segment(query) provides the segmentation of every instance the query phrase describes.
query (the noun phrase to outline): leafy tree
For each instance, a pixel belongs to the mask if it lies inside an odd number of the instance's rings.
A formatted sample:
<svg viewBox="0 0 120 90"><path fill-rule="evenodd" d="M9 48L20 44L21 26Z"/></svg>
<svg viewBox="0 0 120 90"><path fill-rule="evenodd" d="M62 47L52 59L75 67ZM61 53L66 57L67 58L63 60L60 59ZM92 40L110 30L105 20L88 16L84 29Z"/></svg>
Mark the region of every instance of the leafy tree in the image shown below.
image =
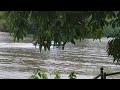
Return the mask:
<svg viewBox="0 0 120 90"><path fill-rule="evenodd" d="M118 11L5 11L5 13L4 13L7 18L7 21L8 23L11 27L11 31L14 35L14 40L18 40L22 39L26 36L28 32L32 32L34 35L33 40L35 40L39 45L40 52L42 48L43 45L45 50L50 50L51 42L52 40L53 42L61 44L61 42L63 42L62 46L64 50L64 48L65 44L69 42L75 44L75 39L79 40L83 39L88 36L92 36L95 39L99 39L102 37L103 33L103 29L109 25L113 28L120 27L120 12ZM120 54L119 51L118 47L116 47L116 45L118 46L120 40L118 36L116 36L114 40L109 41L108 46L108 54L113 56L115 61L116 60L119 61ZM114 54L113 52L114 50Z"/></svg>
<svg viewBox="0 0 120 90"><path fill-rule="evenodd" d="M120 60L120 33L117 35L116 36L112 41L111 39L108 43L108 49L107 52L108 50L108 55L112 55L114 59L113 62L117 61L117 64L119 64Z"/></svg>

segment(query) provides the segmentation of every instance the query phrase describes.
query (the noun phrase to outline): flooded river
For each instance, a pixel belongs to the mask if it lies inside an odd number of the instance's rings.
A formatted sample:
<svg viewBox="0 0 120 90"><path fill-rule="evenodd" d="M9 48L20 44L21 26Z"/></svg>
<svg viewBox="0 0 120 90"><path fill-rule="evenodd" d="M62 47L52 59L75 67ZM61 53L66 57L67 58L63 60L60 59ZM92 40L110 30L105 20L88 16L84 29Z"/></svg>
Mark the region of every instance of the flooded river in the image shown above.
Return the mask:
<svg viewBox="0 0 120 90"><path fill-rule="evenodd" d="M34 72L37 68L44 69L45 69L50 73L54 71L60 71L62 79L63 78L67 78L69 73L74 70L78 77L76 78L81 79L91 79L96 76L100 73L100 67L104 67L105 71L108 73L114 72L116 71L120 71L120 66L118 65L117 67L113 62L113 58L108 56L106 52L106 49L107 43L109 39L103 38L102 37L101 42L98 40L93 41L93 39L86 39L80 42L77 42L76 45L73 45L69 43L65 46L65 50L62 50L58 48L54 48L54 50L51 46L51 51L46 51L46 53L43 49L41 53L40 54L38 47L35 50L35 48L31 42L32 38L31 40L27 39L19 43L14 43L13 40L12 35L11 37L8 33L0 32L0 78L3 79L26 79L30 78L31 74L32 76ZM108 78L120 78L120 75L119 75L110 77Z"/></svg>

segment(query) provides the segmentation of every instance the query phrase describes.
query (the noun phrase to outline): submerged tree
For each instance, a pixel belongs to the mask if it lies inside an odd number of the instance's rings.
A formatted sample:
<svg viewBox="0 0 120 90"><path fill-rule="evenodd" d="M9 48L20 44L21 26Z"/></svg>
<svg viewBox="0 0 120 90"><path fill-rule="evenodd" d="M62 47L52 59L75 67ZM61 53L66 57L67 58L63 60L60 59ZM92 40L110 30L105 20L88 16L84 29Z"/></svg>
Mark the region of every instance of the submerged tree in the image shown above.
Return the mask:
<svg viewBox="0 0 120 90"><path fill-rule="evenodd" d="M113 27L111 28L120 27L120 12L118 11L5 11L5 16L6 14L8 24L11 26L11 33L15 34L14 35L14 40L18 40L22 39L30 32L34 34L33 40L35 40L39 45L40 52L42 48L43 45L45 50L50 50L51 42L52 41L56 42L54 43L59 43L63 42L62 47L63 45L63 50L66 43L70 42L74 44L75 44L75 39L79 40L83 39L88 36L90 36L94 38L95 39L99 39L102 37L103 33L103 28L109 25L110 25ZM117 60L119 63L120 57L120 51L119 47L120 41L119 36L116 36L113 40L109 41L108 46L108 54L113 56L115 61Z"/></svg>

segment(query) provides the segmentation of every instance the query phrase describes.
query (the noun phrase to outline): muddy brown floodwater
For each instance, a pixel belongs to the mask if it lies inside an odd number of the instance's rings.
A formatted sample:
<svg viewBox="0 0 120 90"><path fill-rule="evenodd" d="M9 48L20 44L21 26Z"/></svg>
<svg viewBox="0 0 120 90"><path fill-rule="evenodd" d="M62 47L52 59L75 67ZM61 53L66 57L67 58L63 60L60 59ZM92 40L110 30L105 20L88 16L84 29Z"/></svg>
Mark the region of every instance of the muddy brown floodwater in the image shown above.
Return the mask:
<svg viewBox="0 0 120 90"><path fill-rule="evenodd" d="M120 71L120 66L115 66L117 65L113 63L113 58L107 55L106 50L107 43L109 39L103 38L102 37L101 42L98 40L93 41L93 39L86 39L80 42L77 41L76 45L73 45L69 43L65 46L65 50L61 50L60 48L55 48L51 47L51 51L46 51L46 53L43 49L41 53L40 54L38 47L38 45L36 49L35 48L31 42L32 39L27 39L19 43L15 43L14 44L13 39L9 34L9 33L0 32L0 78L3 79L26 79L30 78L31 74L32 76L34 72L37 68L44 69L46 69L48 74L52 73L54 71L60 71L62 79L63 78L68 78L68 74L72 71L75 71L76 74L78 79L91 79L95 76L99 74L100 70L98 69L103 66L107 74L108 73L118 71ZM120 78L120 75L116 75L118 76L107 77L110 78ZM49 76L49 78L53 78L53 76Z"/></svg>

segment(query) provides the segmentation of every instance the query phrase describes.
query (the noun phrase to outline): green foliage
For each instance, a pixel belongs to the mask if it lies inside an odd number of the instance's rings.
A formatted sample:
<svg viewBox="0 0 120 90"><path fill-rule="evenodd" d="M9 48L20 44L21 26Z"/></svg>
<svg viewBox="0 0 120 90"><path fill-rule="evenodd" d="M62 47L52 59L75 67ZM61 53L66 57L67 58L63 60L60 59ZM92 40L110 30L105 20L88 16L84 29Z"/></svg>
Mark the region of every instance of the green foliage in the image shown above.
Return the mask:
<svg viewBox="0 0 120 90"><path fill-rule="evenodd" d="M115 62L116 60L118 65L120 61L120 34L117 35L119 36L117 36L113 39L108 42L108 46L107 50L108 54L109 55L113 56L114 60L112 61Z"/></svg>
<svg viewBox="0 0 120 90"><path fill-rule="evenodd" d="M119 35L120 29L119 27L111 28L113 27L109 25L108 27L105 27L103 33L104 33L104 37L110 38L108 37L115 37L118 33Z"/></svg>
<svg viewBox="0 0 120 90"><path fill-rule="evenodd" d="M37 69L34 75L31 76L30 79L48 79L47 73L46 75L45 73L46 71L45 70L43 71L39 69ZM55 79L61 79L60 74L60 72L58 71L56 71L50 74L51 75L55 75ZM69 76L67 77L70 79L76 79L77 77L74 72L71 72Z"/></svg>
<svg viewBox="0 0 120 90"><path fill-rule="evenodd" d="M28 18L27 12L23 11L10 11L12 12L8 11L10 12L5 12L5 15L9 14L7 17L7 21L8 23L11 27L11 33L15 34L14 35L14 42L17 38L18 42L21 38L23 40L24 37L26 37L27 31L26 31L28 27L27 17Z"/></svg>
<svg viewBox="0 0 120 90"><path fill-rule="evenodd" d="M61 72L57 71L53 73L55 75L55 79L61 79L60 74L60 73Z"/></svg>
<svg viewBox="0 0 120 90"><path fill-rule="evenodd" d="M76 79L77 77L75 74L75 72L71 72L69 76L69 79Z"/></svg>
<svg viewBox="0 0 120 90"><path fill-rule="evenodd" d="M100 21L101 21L99 18L101 15L99 15L99 14L103 14L104 18L103 16L102 22L105 22L105 17L106 13L102 12L97 12L98 13L97 15L96 12L90 12L91 11L86 12L82 11L78 12L80 11L71 12L73 11L8 11L10 12L5 12L5 16L6 15L8 20L7 20L11 27L11 29L14 34L15 41L17 38L18 42L20 38L21 39L23 40L23 37L25 37L27 33L27 32L31 31L31 28L35 30L33 31L32 29L34 36L33 40L37 41L37 42L40 46L40 52L43 45L45 50L50 50L51 42L52 41L56 42L54 43L58 43L62 42L64 43L63 46L64 47L66 43L70 42L74 44L75 44L75 39L80 39L80 40L84 38L85 37L90 34L94 34L95 36L95 38L100 38L101 35L98 33L102 31L96 29L101 29L103 26ZM97 33L95 32L98 31ZM93 32L95 33L90 33ZM93 22L94 21L96 22ZM98 24L95 24L96 23ZM48 43L45 43L46 42Z"/></svg>
<svg viewBox="0 0 120 90"><path fill-rule="evenodd" d="M31 79L48 79L47 75L44 73L45 72L39 69L37 69L34 76L33 74L30 78Z"/></svg>
<svg viewBox="0 0 120 90"><path fill-rule="evenodd" d="M1 11L0 14L0 31L5 32L9 32L10 31L10 27L11 26L7 25L6 20L4 15L4 11Z"/></svg>
<svg viewBox="0 0 120 90"><path fill-rule="evenodd" d="M43 46L45 50L50 50L51 42L52 41L54 41L56 43L57 43L61 44L62 41L63 43L63 45L62 45L63 49L66 44L66 43L70 42L74 44L75 44L75 41L73 40L80 40L85 38L86 37L93 37L93 39L99 39L103 36L104 32L104 28L110 25L113 29L118 28L120 27L120 11L5 11L4 15L6 16L8 24L10 25L11 30L10 32L14 34L14 39L19 41L21 39L23 40L25 36L26 38L27 33L33 33L34 36L33 39L35 41L39 44L39 48L41 52ZM110 48L107 49L110 49L108 53L114 57L114 59L115 61L117 57L119 57L119 53L117 53L118 55L114 55ZM116 43L120 43L117 41L119 39L117 38L115 39L114 39ZM115 50L117 50L116 48ZM113 44L112 45L113 47ZM115 45L116 47L116 44Z"/></svg>

